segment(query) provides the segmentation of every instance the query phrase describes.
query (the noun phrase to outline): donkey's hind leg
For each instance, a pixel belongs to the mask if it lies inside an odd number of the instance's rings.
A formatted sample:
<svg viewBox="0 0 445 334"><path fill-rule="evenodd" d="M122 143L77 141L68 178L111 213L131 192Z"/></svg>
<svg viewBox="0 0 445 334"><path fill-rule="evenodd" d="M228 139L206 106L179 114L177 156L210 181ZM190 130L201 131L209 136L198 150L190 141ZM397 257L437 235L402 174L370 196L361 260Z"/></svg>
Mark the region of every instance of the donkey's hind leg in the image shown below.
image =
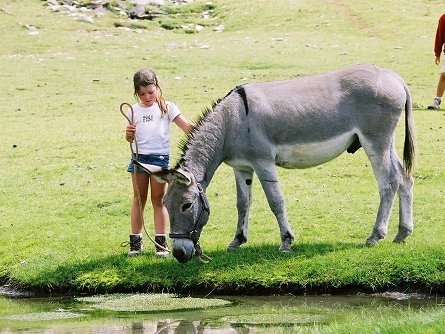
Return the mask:
<svg viewBox="0 0 445 334"><path fill-rule="evenodd" d="M398 232L395 237L393 241L397 243L402 243L408 235L412 234L413 230L413 177L404 170L400 162L399 161L398 167L400 172L403 176L401 182L398 192L399 200L399 223Z"/></svg>
<svg viewBox="0 0 445 334"><path fill-rule="evenodd" d="M399 160L392 144L390 150L385 150L379 154L377 152L373 152L373 154L368 154L378 185L379 189L380 202L374 227L372 232L365 242L369 245L377 244L380 239L384 239L387 233L389 220L396 192L398 191L400 184L400 172L395 166L394 162Z"/></svg>
<svg viewBox="0 0 445 334"><path fill-rule="evenodd" d="M241 244L247 242L248 232L248 228L249 214L252 201L252 191L251 193L252 186L253 170L248 171L234 170L235 174L237 193L237 203L238 217L237 230L234 238L227 247L227 251L232 251L240 247Z"/></svg>

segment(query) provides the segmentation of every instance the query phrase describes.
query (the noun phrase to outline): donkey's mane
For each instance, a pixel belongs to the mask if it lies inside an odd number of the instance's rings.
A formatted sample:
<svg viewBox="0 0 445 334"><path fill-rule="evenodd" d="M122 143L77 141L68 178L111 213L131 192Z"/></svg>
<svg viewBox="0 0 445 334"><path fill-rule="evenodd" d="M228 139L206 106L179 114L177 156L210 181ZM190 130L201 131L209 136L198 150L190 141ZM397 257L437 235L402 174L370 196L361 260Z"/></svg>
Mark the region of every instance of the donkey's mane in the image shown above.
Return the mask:
<svg viewBox="0 0 445 334"><path fill-rule="evenodd" d="M206 107L203 111L194 122L195 126L193 127L192 131L186 134L186 136L181 139L177 147L182 151L180 158L175 167L175 169L180 167L185 161L184 157L190 145L190 142L203 124L209 115L211 114L222 99L218 99L212 103L212 108Z"/></svg>
<svg viewBox="0 0 445 334"><path fill-rule="evenodd" d="M216 106L218 105L227 97L233 92L239 90L243 85L239 85L234 88L227 93L223 98L218 99L212 103L212 108L206 107L204 110L198 117L196 121L195 120L195 125L191 132L187 134L185 138L184 138L179 142L178 147L181 151L181 157L176 165L175 169L180 167L185 161L184 157L190 145L190 141L193 139L194 135L198 132L200 128L205 122L208 116L214 111Z"/></svg>

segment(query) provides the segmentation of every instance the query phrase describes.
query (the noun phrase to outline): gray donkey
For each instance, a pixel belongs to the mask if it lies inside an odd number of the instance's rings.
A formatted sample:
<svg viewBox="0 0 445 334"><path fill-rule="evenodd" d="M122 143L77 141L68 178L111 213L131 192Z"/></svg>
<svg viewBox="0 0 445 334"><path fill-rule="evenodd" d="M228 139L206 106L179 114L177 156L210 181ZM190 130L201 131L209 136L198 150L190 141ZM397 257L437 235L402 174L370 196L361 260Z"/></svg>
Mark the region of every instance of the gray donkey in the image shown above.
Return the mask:
<svg viewBox="0 0 445 334"><path fill-rule="evenodd" d="M399 75L390 70L368 65L358 65L329 73L280 81L246 84L235 88L210 110L205 112L184 144L182 156L175 169L154 173L169 184L164 200L169 213L173 255L180 262L189 262L194 252L201 252L198 241L203 227L209 218L210 210L205 191L222 161L233 168L236 178L238 221L235 236L228 246L229 251L234 250L247 241L249 213L252 200L252 180L254 171L260 181L270 207L278 222L281 240L280 250L284 252L290 251L294 236L287 218L283 196L279 186L275 166L287 168L309 168L329 161L346 151L353 153L362 146L370 161L379 187L380 203L374 227L365 243L374 244L386 236L390 214L396 192L399 197L400 218L398 232L393 242L403 242L413 230L413 179L410 174L415 160L415 139L411 97L407 85ZM405 112L405 138L403 156L404 166L395 151L395 130L404 108Z"/></svg>

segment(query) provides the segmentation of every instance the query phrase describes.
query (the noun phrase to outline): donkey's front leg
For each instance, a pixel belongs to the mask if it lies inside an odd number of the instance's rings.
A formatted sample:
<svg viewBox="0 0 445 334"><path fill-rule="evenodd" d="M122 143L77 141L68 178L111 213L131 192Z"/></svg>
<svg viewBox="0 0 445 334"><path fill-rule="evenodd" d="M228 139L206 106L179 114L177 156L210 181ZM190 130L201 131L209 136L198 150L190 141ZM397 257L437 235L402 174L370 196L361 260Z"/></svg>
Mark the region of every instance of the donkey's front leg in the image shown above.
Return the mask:
<svg viewBox="0 0 445 334"><path fill-rule="evenodd" d="M281 245L279 250L283 252L290 252L294 240L294 236L287 218L284 200L281 190L278 183L276 171L274 164L260 170L255 170L261 183L270 207L270 208L276 217L279 226L281 239Z"/></svg>
<svg viewBox="0 0 445 334"><path fill-rule="evenodd" d="M237 203L238 217L237 230L235 236L233 240L227 247L227 251L232 251L240 247L241 244L247 242L248 232L248 228L249 214L252 201L251 191L252 187L253 170L248 171L234 170L235 174L237 193Z"/></svg>

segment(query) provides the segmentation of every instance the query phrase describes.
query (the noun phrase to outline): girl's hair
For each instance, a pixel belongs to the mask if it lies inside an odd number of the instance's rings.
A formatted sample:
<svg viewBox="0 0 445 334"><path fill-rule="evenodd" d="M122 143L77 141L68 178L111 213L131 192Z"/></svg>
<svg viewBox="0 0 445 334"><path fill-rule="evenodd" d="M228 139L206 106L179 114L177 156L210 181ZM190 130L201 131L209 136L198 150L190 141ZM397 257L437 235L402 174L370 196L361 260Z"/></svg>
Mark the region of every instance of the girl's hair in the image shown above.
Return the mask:
<svg viewBox="0 0 445 334"><path fill-rule="evenodd" d="M135 73L133 77L134 87L134 95L138 100L138 94L140 87L144 87L152 84L155 85L158 92L157 98L157 102L161 110L162 116L167 116L168 110L165 100L162 96L162 91L155 73L149 69L141 69Z"/></svg>

